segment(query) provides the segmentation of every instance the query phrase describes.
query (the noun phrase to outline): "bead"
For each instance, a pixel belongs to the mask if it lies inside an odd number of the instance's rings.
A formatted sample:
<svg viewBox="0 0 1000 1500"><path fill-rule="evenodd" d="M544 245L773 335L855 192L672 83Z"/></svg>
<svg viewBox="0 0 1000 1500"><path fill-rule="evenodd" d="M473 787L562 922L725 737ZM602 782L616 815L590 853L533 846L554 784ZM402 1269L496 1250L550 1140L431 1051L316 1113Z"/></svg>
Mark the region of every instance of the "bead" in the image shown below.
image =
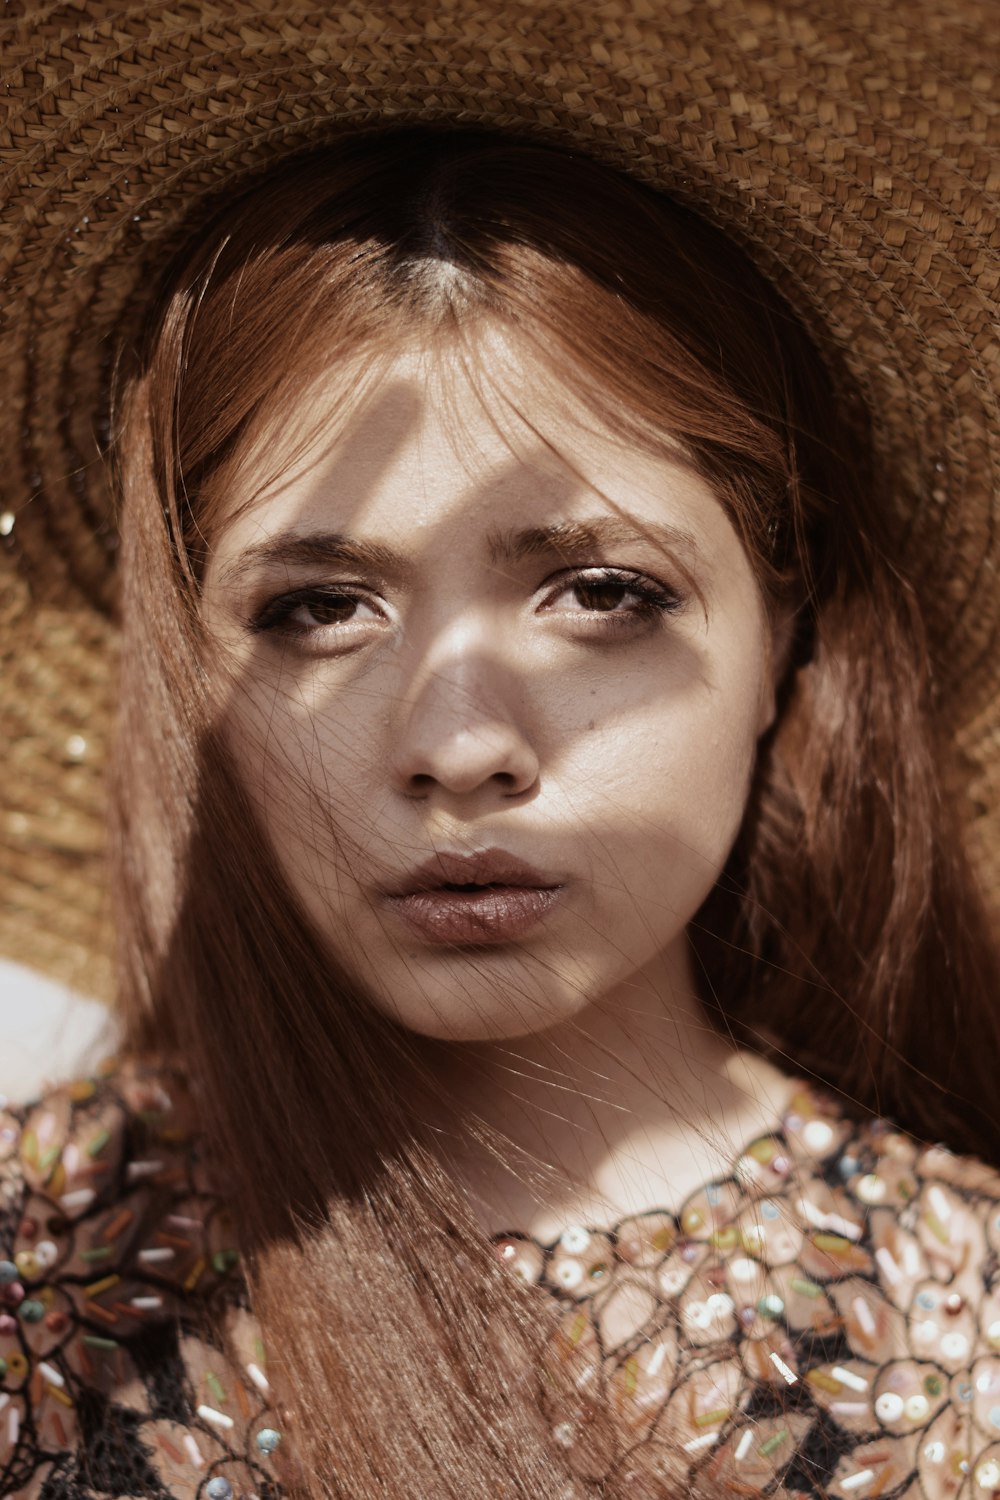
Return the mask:
<svg viewBox="0 0 1000 1500"><path fill-rule="evenodd" d="M895 1422L902 1416L904 1409L904 1401L899 1395L893 1392L883 1392L877 1399L875 1403L875 1414L882 1422Z"/></svg>
<svg viewBox="0 0 1000 1500"><path fill-rule="evenodd" d="M864 1202L868 1204L876 1204L882 1201L886 1195L886 1185L883 1179L874 1174L868 1174L859 1179L856 1188L857 1196Z"/></svg>
<svg viewBox="0 0 1000 1500"><path fill-rule="evenodd" d="M13 513L8 510L0 514L0 536L5 537L9 536L13 530L15 522L15 517Z"/></svg>
<svg viewBox="0 0 1000 1500"><path fill-rule="evenodd" d="M576 1260L564 1260L555 1268L554 1278L559 1284L568 1289L575 1289L583 1281L584 1271L582 1264Z"/></svg>
<svg viewBox="0 0 1000 1500"><path fill-rule="evenodd" d="M223 1477L218 1476L210 1480L206 1488L206 1494L209 1500L232 1500L233 1492L231 1483Z"/></svg>
<svg viewBox="0 0 1000 1500"><path fill-rule="evenodd" d="M948 1359L962 1360L969 1350L969 1340L961 1333L953 1332L944 1335L940 1341L941 1352Z"/></svg>
<svg viewBox="0 0 1000 1500"><path fill-rule="evenodd" d="M274 1428L263 1428L256 1434L256 1446L262 1454L269 1455L277 1448L281 1440L281 1434Z"/></svg>
<svg viewBox="0 0 1000 1500"><path fill-rule="evenodd" d="M583 1226L571 1226L566 1229L560 1239L560 1246L572 1255L578 1255L583 1253L589 1245L591 1236Z"/></svg>
<svg viewBox="0 0 1000 1500"><path fill-rule="evenodd" d="M21 1220L18 1231L20 1236L27 1239L33 1239L38 1231L38 1222L33 1218L26 1216Z"/></svg>
<svg viewBox="0 0 1000 1500"><path fill-rule="evenodd" d="M52 1311L47 1313L44 1319L44 1326L50 1331L58 1335L65 1331L69 1323L68 1317L64 1312L58 1311Z"/></svg>
<svg viewBox="0 0 1000 1500"><path fill-rule="evenodd" d="M20 1303L19 1314L25 1322L33 1323L40 1322L45 1315L45 1304L38 1299L26 1299Z"/></svg>
<svg viewBox="0 0 1000 1500"><path fill-rule="evenodd" d="M7 1362L4 1358L0 1357L0 1380L3 1380L7 1372Z"/></svg>
<svg viewBox="0 0 1000 1500"><path fill-rule="evenodd" d="M950 1316L954 1316L961 1312L965 1304L964 1298L958 1293L952 1293L945 1299L944 1306L945 1310Z"/></svg>
<svg viewBox="0 0 1000 1500"><path fill-rule="evenodd" d="M231 1249L216 1251L212 1256L212 1265L219 1274L225 1274L234 1268L238 1261L239 1257L238 1251Z"/></svg>
<svg viewBox="0 0 1000 1500"><path fill-rule="evenodd" d="M987 1490L993 1491L1000 1487L1000 1463L991 1459L978 1464L974 1475L977 1486Z"/></svg>
<svg viewBox="0 0 1000 1500"><path fill-rule="evenodd" d="M557 1425L553 1430L553 1436L556 1442L561 1446L566 1447L570 1447L574 1440L574 1429L571 1423L564 1422Z"/></svg>
<svg viewBox="0 0 1000 1500"><path fill-rule="evenodd" d="M829 1148L834 1138L834 1131L829 1124L821 1120L812 1120L807 1123L802 1132L803 1140L810 1151L819 1152Z"/></svg>
<svg viewBox="0 0 1000 1500"><path fill-rule="evenodd" d="M16 1320L8 1314L0 1314L0 1335L9 1335L15 1332L17 1327Z"/></svg>
<svg viewBox="0 0 1000 1500"><path fill-rule="evenodd" d="M917 1394L906 1399L904 1410L908 1419L915 1422L923 1421L929 1413L931 1407L925 1396Z"/></svg>
<svg viewBox="0 0 1000 1500"><path fill-rule="evenodd" d="M17 1266L12 1261L6 1260L0 1260L0 1285L6 1285L17 1281L19 1275Z"/></svg>
<svg viewBox="0 0 1000 1500"><path fill-rule="evenodd" d="M32 1251L22 1251L16 1255L15 1261L18 1271L23 1279L32 1280L38 1276L42 1268L36 1253Z"/></svg>

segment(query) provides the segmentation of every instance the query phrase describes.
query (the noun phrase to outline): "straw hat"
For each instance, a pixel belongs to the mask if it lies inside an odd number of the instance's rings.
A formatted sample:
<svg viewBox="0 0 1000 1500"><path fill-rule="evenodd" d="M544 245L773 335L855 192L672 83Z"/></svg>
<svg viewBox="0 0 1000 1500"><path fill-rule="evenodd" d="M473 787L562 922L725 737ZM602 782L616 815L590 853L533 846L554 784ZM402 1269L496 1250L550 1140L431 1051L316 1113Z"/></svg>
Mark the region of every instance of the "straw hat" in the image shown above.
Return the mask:
<svg viewBox="0 0 1000 1500"><path fill-rule="evenodd" d="M876 417L878 445L894 472L898 552L920 588L935 648L943 721L955 747L948 774L963 801L970 849L993 909L1000 907L1000 670L997 654L1000 335L996 323L1000 277L1000 33L992 0L910 0L898 7L853 0L585 0L560 9L549 0L312 0L8 0L1 25L0 153L5 173L0 252L3 346L0 362L0 733L4 741L0 804L0 952L99 991L107 984L101 786L113 699L115 530L101 456L107 433L105 384L112 347L142 320L144 299L197 200L346 127L419 120L511 127L588 151L692 203L741 242L822 337L841 344Z"/></svg>

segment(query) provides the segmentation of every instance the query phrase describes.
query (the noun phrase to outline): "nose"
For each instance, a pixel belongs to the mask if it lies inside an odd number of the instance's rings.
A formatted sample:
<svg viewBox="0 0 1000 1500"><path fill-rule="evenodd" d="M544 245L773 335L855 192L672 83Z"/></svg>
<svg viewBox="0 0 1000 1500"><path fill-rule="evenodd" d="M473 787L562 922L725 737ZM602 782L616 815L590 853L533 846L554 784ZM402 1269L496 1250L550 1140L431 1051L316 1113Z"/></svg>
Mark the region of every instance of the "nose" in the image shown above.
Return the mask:
<svg viewBox="0 0 1000 1500"><path fill-rule="evenodd" d="M433 671L425 666L423 678L404 699L402 716L394 727L392 756L397 783L408 796L427 797L437 792L460 798L490 792L504 798L519 795L535 785L541 763L516 700L519 695L510 671L481 652L452 654Z"/></svg>

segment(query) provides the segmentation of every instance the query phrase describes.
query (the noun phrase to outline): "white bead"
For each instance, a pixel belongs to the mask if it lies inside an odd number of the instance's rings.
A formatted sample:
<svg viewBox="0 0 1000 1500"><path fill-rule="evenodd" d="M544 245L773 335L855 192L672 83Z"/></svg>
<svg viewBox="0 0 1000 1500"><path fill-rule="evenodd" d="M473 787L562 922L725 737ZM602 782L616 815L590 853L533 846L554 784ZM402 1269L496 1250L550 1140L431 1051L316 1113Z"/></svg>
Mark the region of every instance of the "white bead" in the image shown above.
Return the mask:
<svg viewBox="0 0 1000 1500"><path fill-rule="evenodd" d="M832 1142L834 1133L832 1127L826 1122L819 1120L812 1120L805 1125L802 1134L804 1143L812 1151L820 1152L828 1148Z"/></svg>
<svg viewBox="0 0 1000 1500"><path fill-rule="evenodd" d="M584 1269L580 1262L575 1260L565 1260L558 1265L555 1272L555 1276L558 1282L567 1289L572 1289L580 1285L584 1276Z"/></svg>
<svg viewBox="0 0 1000 1500"><path fill-rule="evenodd" d="M875 1403L875 1413L882 1422L895 1422L902 1416L904 1409L904 1401L898 1394L891 1392L884 1392L877 1399Z"/></svg>

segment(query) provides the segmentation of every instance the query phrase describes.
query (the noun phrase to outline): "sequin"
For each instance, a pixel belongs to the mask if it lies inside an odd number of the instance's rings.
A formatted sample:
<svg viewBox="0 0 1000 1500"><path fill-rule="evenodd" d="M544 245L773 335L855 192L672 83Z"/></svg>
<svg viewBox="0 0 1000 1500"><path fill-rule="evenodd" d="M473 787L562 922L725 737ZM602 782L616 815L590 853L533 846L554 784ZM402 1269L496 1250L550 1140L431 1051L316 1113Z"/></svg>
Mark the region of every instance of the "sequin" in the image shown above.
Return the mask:
<svg viewBox="0 0 1000 1500"><path fill-rule="evenodd" d="M257 1448L262 1454L269 1455L279 1446L281 1439L280 1433L275 1429L267 1427L261 1429L257 1434L255 1439Z"/></svg>

